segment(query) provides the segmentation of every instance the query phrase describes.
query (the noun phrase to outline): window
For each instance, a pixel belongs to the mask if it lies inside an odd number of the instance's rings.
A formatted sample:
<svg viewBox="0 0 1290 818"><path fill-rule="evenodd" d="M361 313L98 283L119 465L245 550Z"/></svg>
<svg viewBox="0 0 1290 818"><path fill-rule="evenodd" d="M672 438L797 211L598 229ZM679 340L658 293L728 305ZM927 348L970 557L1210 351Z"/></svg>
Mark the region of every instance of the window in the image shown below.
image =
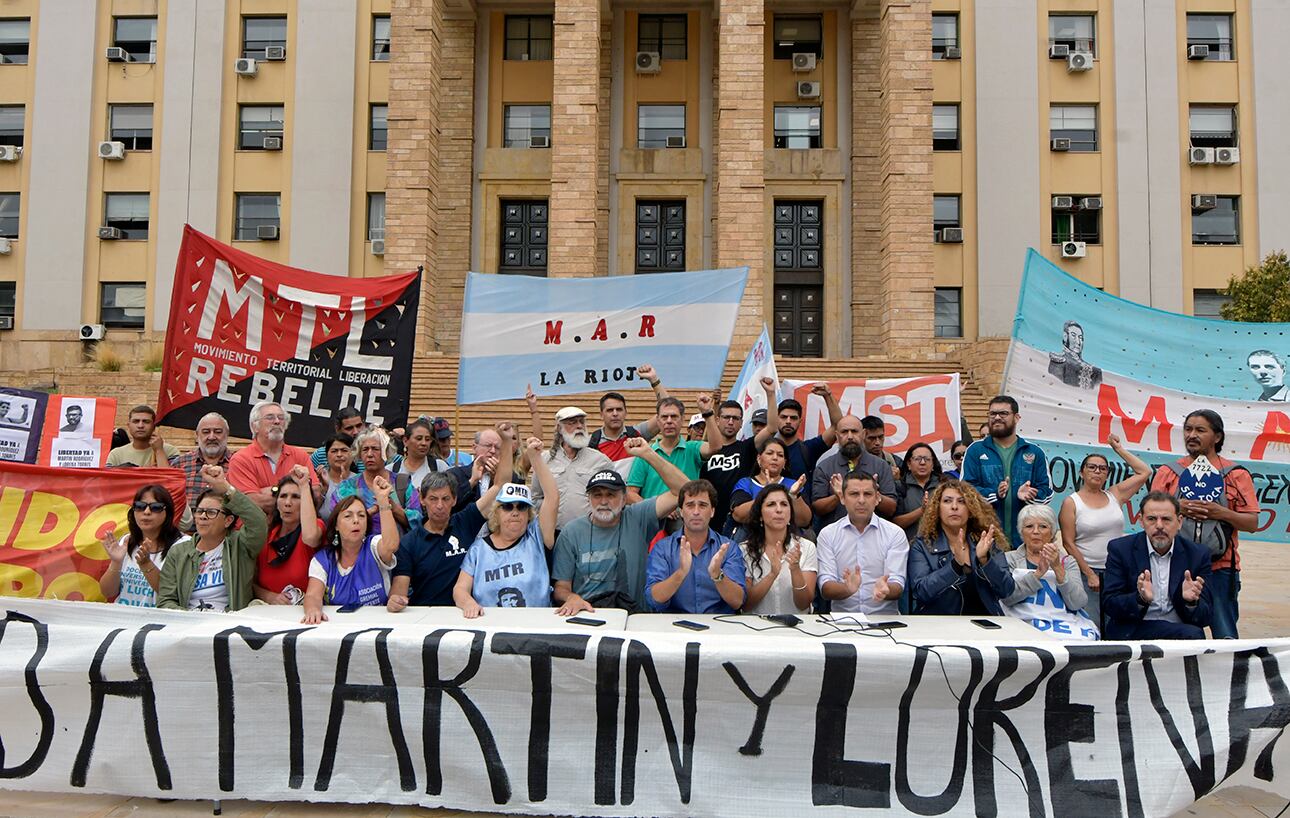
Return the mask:
<svg viewBox="0 0 1290 818"><path fill-rule="evenodd" d="M1051 240L1053 244L1060 244L1069 241L1081 241L1090 244L1100 244L1100 209L1092 210L1055 210L1051 210ZM1071 197L1076 202L1085 197L1093 194L1076 194Z"/></svg>
<svg viewBox="0 0 1290 818"><path fill-rule="evenodd" d="M640 273L685 271L685 245L686 213L684 200L674 201L636 201L636 255L635 272Z"/></svg>
<svg viewBox="0 0 1290 818"><path fill-rule="evenodd" d="M958 14L932 14L932 54L934 60L945 59L946 49L959 46L958 27Z"/></svg>
<svg viewBox="0 0 1290 818"><path fill-rule="evenodd" d="M280 226L280 194L266 194L238 193L236 197L236 219L234 240L249 241L259 240L258 228L262 226Z"/></svg>
<svg viewBox="0 0 1290 818"><path fill-rule="evenodd" d="M504 59L509 60L551 60L553 55L552 37L553 29L553 19L551 15L507 15L505 19L505 46Z"/></svg>
<svg viewBox="0 0 1290 818"><path fill-rule="evenodd" d="M376 151L386 151L388 144L388 104L372 104L370 110L369 145L369 150Z"/></svg>
<svg viewBox="0 0 1290 818"><path fill-rule="evenodd" d="M955 338L962 337L962 321L961 288L937 287L935 291L935 336Z"/></svg>
<svg viewBox="0 0 1290 818"><path fill-rule="evenodd" d="M390 48L391 38L391 17L387 16L373 16L373 35L371 55L371 61L389 61L391 54Z"/></svg>
<svg viewBox="0 0 1290 818"><path fill-rule="evenodd" d="M1049 45L1066 45L1072 51L1095 53L1095 15L1049 15Z"/></svg>
<svg viewBox="0 0 1290 818"><path fill-rule="evenodd" d="M1192 241L1194 245L1240 245L1239 216L1239 196L1216 196L1217 205L1213 208L1205 210L1192 210Z"/></svg>
<svg viewBox="0 0 1290 818"><path fill-rule="evenodd" d="M0 107L0 145L8 145L18 147L24 146L25 105L5 105Z"/></svg>
<svg viewBox="0 0 1290 818"><path fill-rule="evenodd" d="M774 18L773 31L773 59L790 60L793 53L814 53L818 59L823 57L822 28L822 17L818 15L784 15L776 14Z"/></svg>
<svg viewBox="0 0 1290 818"><path fill-rule="evenodd" d="M1193 147L1237 147L1236 110L1230 106L1200 106L1192 105L1189 110L1189 120L1190 142Z"/></svg>
<svg viewBox="0 0 1290 818"><path fill-rule="evenodd" d="M0 19L0 64L26 64L28 60L30 41L30 19L24 18L18 18Z"/></svg>
<svg viewBox="0 0 1290 818"><path fill-rule="evenodd" d="M10 281L0 281L0 316L5 316L11 319L15 316L16 300L16 282Z"/></svg>
<svg viewBox="0 0 1290 818"><path fill-rule="evenodd" d="M1234 59L1232 33L1232 14L1187 14L1187 45L1207 45L1210 51L1205 59L1211 61L1230 61Z"/></svg>
<svg viewBox="0 0 1290 818"><path fill-rule="evenodd" d="M284 106L280 105L261 106L257 105L245 105L240 107L240 132L238 146L240 150L265 150L265 139L271 137L282 138L284 131Z"/></svg>
<svg viewBox="0 0 1290 818"><path fill-rule="evenodd" d="M1194 289L1193 294L1193 313L1195 317L1199 317L1215 319L1222 319L1221 307L1231 302L1231 298L1220 290L1210 289Z"/></svg>
<svg viewBox="0 0 1290 818"><path fill-rule="evenodd" d="M683 15L664 15L640 14L638 25L638 51L659 53L663 60L687 60L687 17Z"/></svg>
<svg viewBox="0 0 1290 818"><path fill-rule="evenodd" d="M368 241L385 238L386 193L381 192L368 193L367 210L367 233Z"/></svg>
<svg viewBox="0 0 1290 818"><path fill-rule="evenodd" d="M138 240L147 240L149 232L149 193L107 193L105 197L104 226L121 229L123 239Z"/></svg>
<svg viewBox="0 0 1290 818"><path fill-rule="evenodd" d="M545 276L547 265L547 239L548 208L546 200L502 200L500 204L502 216L501 251L499 272L504 273Z"/></svg>
<svg viewBox="0 0 1290 818"><path fill-rule="evenodd" d="M141 282L129 283L102 283L99 322L108 327L143 329L145 325L147 295L146 284Z"/></svg>
<svg viewBox="0 0 1290 818"><path fill-rule="evenodd" d="M149 104L114 104L109 106L109 136L112 141L122 142L128 150L151 150L153 145L153 106Z"/></svg>
<svg viewBox="0 0 1290 818"><path fill-rule="evenodd" d="M957 228L961 226L960 203L961 197L958 195L934 195L933 200L934 240L938 237L941 230L945 228Z"/></svg>
<svg viewBox="0 0 1290 818"><path fill-rule="evenodd" d="M113 45L125 49L131 61L153 63L156 58L157 17L114 17L114 28Z"/></svg>
<svg viewBox="0 0 1290 818"><path fill-rule="evenodd" d="M685 105L651 105L643 104L638 106L638 136L637 147L643 149L666 148L668 137L685 137Z"/></svg>
<svg viewBox="0 0 1290 818"><path fill-rule="evenodd" d="M955 151L960 150L959 126L959 106L955 104L934 104L932 113L933 135L933 149L937 151Z"/></svg>
<svg viewBox="0 0 1290 818"><path fill-rule="evenodd" d="M1097 133L1097 113L1095 105L1061 105L1055 104L1050 107L1050 139L1065 138L1070 140L1070 151L1075 152L1094 152L1098 150Z"/></svg>
<svg viewBox="0 0 1290 818"><path fill-rule="evenodd" d="M525 148L534 147L533 138L538 137L546 140L546 148L550 145L551 123L550 105L506 105L504 111L504 148ZM538 147L543 147L539 141Z"/></svg>
<svg viewBox="0 0 1290 818"><path fill-rule="evenodd" d="M782 106L776 105L774 111L774 148L801 149L822 148L821 129L821 108L817 106Z"/></svg>
<svg viewBox="0 0 1290 818"><path fill-rule="evenodd" d="M19 234L20 202L20 193L15 192L11 193L0 193L0 238L17 239Z"/></svg>
<svg viewBox="0 0 1290 818"><path fill-rule="evenodd" d="M266 48L272 46L285 47L287 43L287 18L279 15L274 17L243 17L243 40L242 57L260 60L266 59Z"/></svg>

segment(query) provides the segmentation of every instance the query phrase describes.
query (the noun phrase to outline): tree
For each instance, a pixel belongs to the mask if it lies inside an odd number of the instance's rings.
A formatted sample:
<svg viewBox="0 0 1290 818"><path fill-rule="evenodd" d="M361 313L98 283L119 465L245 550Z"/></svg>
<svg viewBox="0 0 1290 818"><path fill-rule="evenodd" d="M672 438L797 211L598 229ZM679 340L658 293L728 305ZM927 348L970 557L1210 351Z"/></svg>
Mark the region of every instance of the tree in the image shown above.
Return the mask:
<svg viewBox="0 0 1290 818"><path fill-rule="evenodd" d="M1254 322L1290 322L1290 262L1285 251L1278 251L1269 254L1259 266L1249 268L1241 278L1232 277L1224 293L1232 299L1221 307L1222 319L1233 321Z"/></svg>

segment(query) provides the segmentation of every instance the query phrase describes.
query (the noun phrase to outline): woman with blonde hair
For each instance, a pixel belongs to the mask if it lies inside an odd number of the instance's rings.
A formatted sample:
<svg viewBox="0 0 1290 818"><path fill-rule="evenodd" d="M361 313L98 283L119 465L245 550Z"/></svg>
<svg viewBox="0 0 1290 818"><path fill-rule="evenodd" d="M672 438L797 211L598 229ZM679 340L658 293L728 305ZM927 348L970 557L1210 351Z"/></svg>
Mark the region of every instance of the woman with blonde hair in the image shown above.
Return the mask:
<svg viewBox="0 0 1290 818"><path fill-rule="evenodd" d="M908 568L913 614L995 616L1004 615L1000 602L1015 592L1015 582L999 547L1006 544L999 535L999 523L992 509L972 486L962 480L946 480L938 485L930 497L909 554Z"/></svg>
<svg viewBox="0 0 1290 818"><path fill-rule="evenodd" d="M1059 532L1056 515L1048 505L1030 504L1022 508L1018 516L1017 525L1021 532L1023 547L1007 553L1006 560L1012 572L1016 589L1001 602L1007 614L1031 623L1037 629L1059 637L1098 639L1098 627L1083 610L1089 598L1082 581L1078 561L1058 543Z"/></svg>

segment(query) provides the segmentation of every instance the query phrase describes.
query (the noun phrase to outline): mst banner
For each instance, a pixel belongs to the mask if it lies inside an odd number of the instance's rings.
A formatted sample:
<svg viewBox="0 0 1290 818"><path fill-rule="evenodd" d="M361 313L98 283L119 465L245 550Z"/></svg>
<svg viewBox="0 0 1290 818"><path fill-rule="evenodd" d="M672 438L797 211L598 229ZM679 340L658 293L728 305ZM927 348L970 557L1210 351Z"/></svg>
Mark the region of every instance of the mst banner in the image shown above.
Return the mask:
<svg viewBox="0 0 1290 818"><path fill-rule="evenodd" d="M1171 815L1221 784L1243 783L1287 793L1283 732L1290 721L1289 641L1008 645L984 642L918 647L870 637L719 636L624 631L588 632L330 624L286 627L248 616L141 610L46 601L0 600L0 788L167 797L389 803L531 814L744 816L857 815L868 809L919 815L1158 816Z"/></svg>
<svg viewBox="0 0 1290 818"><path fill-rule="evenodd" d="M471 404L524 396L527 384L540 396L639 388L646 385L636 372L641 364L651 364L669 387L711 389L721 378L748 272L746 267L708 271L573 279L550 279L516 275L468 274L464 300L457 402Z"/></svg>
<svg viewBox="0 0 1290 818"><path fill-rule="evenodd" d="M103 601L98 583L108 564L108 557L100 542L109 531L119 536L127 531L126 514L137 490L147 484L162 484L170 493L178 510L185 504L184 475L179 469L99 469L57 468L0 462L0 596L33 597Z"/></svg>
<svg viewBox="0 0 1290 818"><path fill-rule="evenodd" d="M344 406L355 406L370 422L400 425L406 419L419 299L420 272L374 278L352 278L315 273L268 261L221 243L185 225L176 271L158 410L160 424L192 429L206 412L220 412L229 422L233 436L249 437L248 414L254 404L267 399L281 403L293 419L285 436L290 443L312 444L333 431L333 412Z"/></svg>
<svg viewBox="0 0 1290 818"><path fill-rule="evenodd" d="M1127 471L1105 444L1112 433L1154 467L1187 456L1181 434L1186 414L1207 407L1223 416L1226 435L1222 455L1245 465L1252 474L1261 509L1259 538L1290 542L1290 388L1285 381L1290 324L1240 324L1168 313L1121 299L1084 284L1032 250L1028 253L1003 388L1022 404L1020 434L1041 444L1049 458L1054 490L1059 496L1077 490L1078 464L1086 453L1096 450L1111 456L1114 481Z"/></svg>

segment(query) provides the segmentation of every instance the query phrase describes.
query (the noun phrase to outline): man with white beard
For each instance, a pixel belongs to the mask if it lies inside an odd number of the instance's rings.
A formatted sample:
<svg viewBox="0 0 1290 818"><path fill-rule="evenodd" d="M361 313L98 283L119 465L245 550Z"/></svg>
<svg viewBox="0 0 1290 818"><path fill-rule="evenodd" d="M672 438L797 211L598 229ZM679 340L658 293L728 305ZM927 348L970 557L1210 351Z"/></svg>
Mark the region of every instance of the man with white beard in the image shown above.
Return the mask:
<svg viewBox="0 0 1290 818"><path fill-rule="evenodd" d="M612 465L593 474L584 487L589 513L568 523L561 531L555 547L551 577L554 587L553 596L559 615L570 616L582 611L594 611L596 606L640 612L647 610L644 598L645 565L650 543L660 526L660 520L676 510L678 491L690 480L681 470L663 458L643 438L632 438L625 442L625 453L648 462L665 482L668 491L627 506L625 481Z"/></svg>
<svg viewBox="0 0 1290 818"><path fill-rule="evenodd" d="M586 494L587 483L596 472L613 467L613 461L600 451L589 446L590 438L586 425L586 413L578 407L567 406L555 413L556 427L552 446L547 456L547 465L559 489L559 507L556 522L557 533L573 520L585 516L590 510ZM532 493L535 508L540 509L543 501L543 492L540 483L534 486Z"/></svg>
<svg viewBox="0 0 1290 818"><path fill-rule="evenodd" d="M294 466L301 465L308 470L316 507L321 504L321 494L318 476L312 465L310 451L284 443L285 433L291 418L280 404L262 400L251 408L249 419L249 426L253 436L252 442L230 457L227 478L230 485L247 496L267 514L271 514L276 506L276 496L274 490L281 478L289 474Z"/></svg>
<svg viewBox="0 0 1290 818"><path fill-rule="evenodd" d="M201 468L205 465L219 466L227 471L230 458L227 442L229 431L227 420L220 414L212 412L203 416L198 422L195 433L196 448L181 455L175 465L185 473L186 505L190 508L196 505L198 498L209 486L202 477Z"/></svg>

